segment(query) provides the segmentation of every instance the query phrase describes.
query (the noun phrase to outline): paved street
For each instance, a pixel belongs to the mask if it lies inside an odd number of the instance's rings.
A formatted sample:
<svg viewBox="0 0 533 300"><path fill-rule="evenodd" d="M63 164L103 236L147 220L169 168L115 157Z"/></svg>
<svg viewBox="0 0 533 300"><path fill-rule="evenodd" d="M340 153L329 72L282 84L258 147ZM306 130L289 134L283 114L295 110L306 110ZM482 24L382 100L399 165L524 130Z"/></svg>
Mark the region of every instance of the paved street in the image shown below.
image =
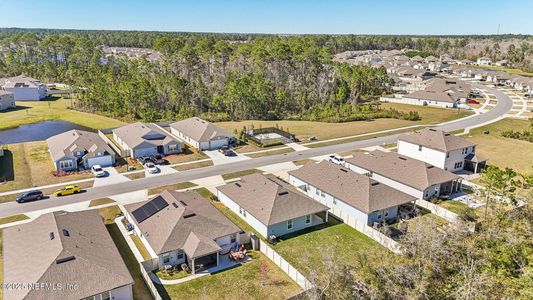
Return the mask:
<svg viewBox="0 0 533 300"><path fill-rule="evenodd" d="M21 205L15 202L8 202L0 205L0 217L4 217L44 209L96 199L166 185L208 177L281 163L324 155L339 152L385 144L389 144L395 142L400 134L392 134L390 135L345 143L275 155L248 159L175 173L168 174L112 184L94 187L83 193L62 198L52 197L46 200L27 203ZM486 113L442 124L436 128L448 131L453 131L478 126L496 121L500 119L511 110L513 103L512 99L504 93L492 88L480 86L494 94L498 99L498 104L491 110Z"/></svg>

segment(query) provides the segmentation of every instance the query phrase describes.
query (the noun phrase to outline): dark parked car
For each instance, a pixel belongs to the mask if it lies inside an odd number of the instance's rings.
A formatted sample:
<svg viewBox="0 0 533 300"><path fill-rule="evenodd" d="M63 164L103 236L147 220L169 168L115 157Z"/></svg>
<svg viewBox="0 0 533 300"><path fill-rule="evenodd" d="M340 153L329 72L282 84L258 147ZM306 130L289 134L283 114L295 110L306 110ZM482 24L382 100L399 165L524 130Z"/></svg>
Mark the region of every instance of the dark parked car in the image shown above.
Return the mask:
<svg viewBox="0 0 533 300"><path fill-rule="evenodd" d="M151 155L149 158L149 162L150 161L157 165L163 165L167 164L167 162L160 153L155 155Z"/></svg>
<svg viewBox="0 0 533 300"><path fill-rule="evenodd" d="M19 203L29 202L28 201L40 200L44 198L42 191L38 190L33 190L20 194L22 195L17 196L15 200Z"/></svg>
<svg viewBox="0 0 533 300"><path fill-rule="evenodd" d="M224 146L219 149L219 152L226 156L232 156L234 154L232 150L228 147L226 146Z"/></svg>

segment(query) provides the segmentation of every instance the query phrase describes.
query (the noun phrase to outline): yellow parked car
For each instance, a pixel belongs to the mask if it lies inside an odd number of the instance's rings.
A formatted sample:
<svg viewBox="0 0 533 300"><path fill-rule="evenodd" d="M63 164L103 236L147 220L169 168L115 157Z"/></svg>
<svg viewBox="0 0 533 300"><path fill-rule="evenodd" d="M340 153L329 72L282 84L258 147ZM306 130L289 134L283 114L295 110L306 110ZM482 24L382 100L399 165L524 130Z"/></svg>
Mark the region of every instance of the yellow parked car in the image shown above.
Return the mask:
<svg viewBox="0 0 533 300"><path fill-rule="evenodd" d="M81 190L78 186L74 185L69 185L57 190L54 193L55 196L62 196L80 193L81 191Z"/></svg>

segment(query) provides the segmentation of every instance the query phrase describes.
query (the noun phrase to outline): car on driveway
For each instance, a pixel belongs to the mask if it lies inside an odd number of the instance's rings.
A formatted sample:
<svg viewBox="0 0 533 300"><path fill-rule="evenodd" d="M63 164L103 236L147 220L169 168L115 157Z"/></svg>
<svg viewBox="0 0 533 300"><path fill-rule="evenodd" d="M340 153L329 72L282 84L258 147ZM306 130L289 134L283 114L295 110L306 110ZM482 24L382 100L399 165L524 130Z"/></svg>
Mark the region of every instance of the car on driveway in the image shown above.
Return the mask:
<svg viewBox="0 0 533 300"><path fill-rule="evenodd" d="M93 165L91 168L91 172L93 173L94 177L104 177L108 174L107 173L100 165Z"/></svg>
<svg viewBox="0 0 533 300"><path fill-rule="evenodd" d="M155 174L159 172L160 171L158 167L153 163L151 162L147 162L144 166L149 173L151 174Z"/></svg>
<svg viewBox="0 0 533 300"><path fill-rule="evenodd" d="M228 146L225 146L221 147L218 151L221 153L225 156L233 156L234 154L234 153Z"/></svg>
<svg viewBox="0 0 533 300"><path fill-rule="evenodd" d="M139 156L141 157L137 157L137 160L142 164L144 164L150 161L150 157L148 156Z"/></svg>
<svg viewBox="0 0 533 300"><path fill-rule="evenodd" d="M43 192L39 190L34 190L30 191L27 191L16 197L16 202L21 203L37 200L40 200L44 198Z"/></svg>
<svg viewBox="0 0 533 300"><path fill-rule="evenodd" d="M54 193L55 196L63 196L75 194L80 193L81 191L80 187L79 187L75 185L68 185L63 188L56 190Z"/></svg>
<svg viewBox="0 0 533 300"><path fill-rule="evenodd" d="M334 154L329 156L329 161L334 163L337 164L344 166L345 162L344 158L337 154Z"/></svg>
<svg viewBox="0 0 533 300"><path fill-rule="evenodd" d="M151 155L149 158L151 162L157 165L163 165L167 164L167 160L165 160L161 154L157 154L155 155Z"/></svg>

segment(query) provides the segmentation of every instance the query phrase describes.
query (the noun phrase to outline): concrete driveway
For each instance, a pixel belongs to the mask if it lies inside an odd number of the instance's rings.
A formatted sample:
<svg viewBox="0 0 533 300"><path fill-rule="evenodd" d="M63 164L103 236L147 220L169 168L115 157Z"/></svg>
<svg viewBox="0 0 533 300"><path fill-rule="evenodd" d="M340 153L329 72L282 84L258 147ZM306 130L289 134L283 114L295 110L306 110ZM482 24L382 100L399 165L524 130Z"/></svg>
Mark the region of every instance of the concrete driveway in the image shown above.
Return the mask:
<svg viewBox="0 0 533 300"><path fill-rule="evenodd" d="M241 154L237 154L235 151L233 156L226 156L221 153L217 150L204 150L204 153L211 158L214 165L218 165L222 164L231 163L244 160L250 159L250 158Z"/></svg>
<svg viewBox="0 0 533 300"><path fill-rule="evenodd" d="M158 167L160 171L157 173L152 174L147 171L149 170L145 170L145 173L146 177L154 177L158 176L171 174L175 173L179 173L175 169L170 166L166 165L160 165L156 166Z"/></svg>
<svg viewBox="0 0 533 300"><path fill-rule="evenodd" d="M124 182L129 181L129 179L121 174L113 167L104 167L103 169L106 171L108 175L104 177L96 178L95 179L93 185L93 187L106 185Z"/></svg>

